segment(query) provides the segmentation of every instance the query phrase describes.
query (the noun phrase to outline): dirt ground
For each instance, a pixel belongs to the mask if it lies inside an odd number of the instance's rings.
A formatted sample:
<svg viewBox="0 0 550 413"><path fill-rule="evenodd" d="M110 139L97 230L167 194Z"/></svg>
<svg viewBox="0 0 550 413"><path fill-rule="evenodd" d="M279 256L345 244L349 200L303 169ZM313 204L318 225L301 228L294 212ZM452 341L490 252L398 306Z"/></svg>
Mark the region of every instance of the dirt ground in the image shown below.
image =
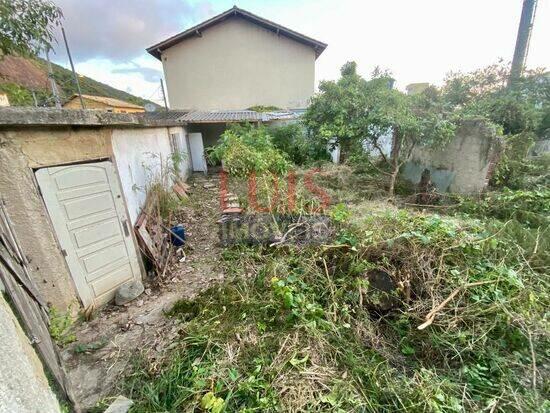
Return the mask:
<svg viewBox="0 0 550 413"><path fill-rule="evenodd" d="M144 294L125 306L119 307L113 304L101 309L92 321L76 323L75 330L77 341L62 349L62 359L75 392L75 398L84 410L91 408L99 401L113 394L138 352L145 352L149 359L161 358L180 333L181 327L177 320L169 319L163 314L179 299L190 298L224 278L223 268L219 265L218 228L216 223L220 216L218 175L205 176L196 174L190 180L192 192L189 198L175 214L177 222L183 224L186 231L185 261L174 264L168 271L163 281L159 285L158 280L147 279L143 281L146 289Z"/></svg>

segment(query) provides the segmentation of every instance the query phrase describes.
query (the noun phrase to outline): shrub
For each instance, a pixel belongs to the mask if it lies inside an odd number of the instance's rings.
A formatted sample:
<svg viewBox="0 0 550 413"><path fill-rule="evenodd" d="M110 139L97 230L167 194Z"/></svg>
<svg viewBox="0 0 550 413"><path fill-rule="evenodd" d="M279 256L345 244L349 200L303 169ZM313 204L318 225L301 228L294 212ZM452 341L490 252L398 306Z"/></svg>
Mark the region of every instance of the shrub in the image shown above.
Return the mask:
<svg viewBox="0 0 550 413"><path fill-rule="evenodd" d="M489 193L480 198L457 197L461 202L457 210L478 217L490 217L505 221L510 220L516 220L526 227L534 228L541 227L548 227L550 223L550 189L546 187L542 187L532 190L519 190L515 191L507 189L499 192Z"/></svg>
<svg viewBox="0 0 550 413"><path fill-rule="evenodd" d="M277 149L273 143L273 139L264 126L256 127L252 125L243 125L239 126L234 126L224 132L221 137L221 142L209 151L208 155L211 162L223 162L224 169L232 175L239 176L246 176L252 173L263 174L268 173L283 174L289 169L291 165L286 154Z"/></svg>
<svg viewBox="0 0 550 413"><path fill-rule="evenodd" d="M315 139L311 139L307 137L303 125L296 123L286 125L271 127L269 131L273 138L274 145L281 151L286 153L293 162L298 165L304 165L312 163L316 161L326 161L330 160L330 156L327 151L326 145L323 140Z"/></svg>
<svg viewBox="0 0 550 413"><path fill-rule="evenodd" d="M538 159L528 158L528 152L535 140L535 135L531 133L522 133L506 137L504 149L490 183L493 188L526 189L538 184L543 184L548 181L549 177L548 168L548 157L544 156Z"/></svg>

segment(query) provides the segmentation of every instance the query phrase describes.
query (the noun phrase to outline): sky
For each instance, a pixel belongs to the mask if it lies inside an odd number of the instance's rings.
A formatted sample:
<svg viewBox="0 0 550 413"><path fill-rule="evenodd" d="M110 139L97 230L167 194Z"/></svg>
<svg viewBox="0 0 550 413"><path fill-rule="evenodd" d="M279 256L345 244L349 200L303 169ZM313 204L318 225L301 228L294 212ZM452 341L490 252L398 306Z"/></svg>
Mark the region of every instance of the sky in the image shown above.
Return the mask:
<svg viewBox="0 0 550 413"><path fill-rule="evenodd" d="M159 80L162 76L161 62L145 52L145 48L236 5L258 15L328 44L327 48L316 61L316 81L338 79L340 67L347 61L354 60L358 65L358 72L367 78L376 66L390 70L396 80L396 86L403 90L408 83L427 82L439 85L450 71L470 71L496 62L500 59L509 62L512 57L523 0L262 0L53 0L62 9L64 16L63 22L77 72L144 98L161 102ZM527 67L550 67L550 0L539 0L527 63ZM56 63L70 67L63 45L62 38L58 36L59 42L55 47L55 55L51 56Z"/></svg>

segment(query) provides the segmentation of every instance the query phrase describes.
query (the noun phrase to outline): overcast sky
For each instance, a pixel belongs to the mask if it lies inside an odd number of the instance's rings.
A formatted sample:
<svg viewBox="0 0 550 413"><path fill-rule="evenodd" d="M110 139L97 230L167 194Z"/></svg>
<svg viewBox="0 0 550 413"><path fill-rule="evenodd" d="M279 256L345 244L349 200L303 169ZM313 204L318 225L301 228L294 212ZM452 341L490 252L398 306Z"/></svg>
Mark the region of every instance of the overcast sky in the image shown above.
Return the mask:
<svg viewBox="0 0 550 413"><path fill-rule="evenodd" d="M500 58L511 61L523 0L262 0L227 1L223 0L54 0L63 10L65 28L78 72L136 95L158 101L160 97L158 88L162 70L161 63L145 52L145 48L236 5L247 10L328 44L327 48L316 62L316 81L338 78L340 68L346 61L356 60L360 73L367 77L376 65L391 70L397 81L397 87L402 89L410 82L426 82L440 84L448 71L469 71L495 62ZM550 0L539 0L528 60L528 67L550 67ZM68 67L68 61L60 42L53 57L56 62Z"/></svg>

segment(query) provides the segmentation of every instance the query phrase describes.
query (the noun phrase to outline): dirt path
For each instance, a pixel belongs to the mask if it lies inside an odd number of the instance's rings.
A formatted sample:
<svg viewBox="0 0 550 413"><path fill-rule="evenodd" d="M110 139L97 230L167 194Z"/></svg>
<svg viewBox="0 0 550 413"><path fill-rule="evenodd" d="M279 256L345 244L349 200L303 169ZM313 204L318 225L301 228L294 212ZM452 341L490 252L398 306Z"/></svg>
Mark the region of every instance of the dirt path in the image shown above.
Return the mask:
<svg viewBox="0 0 550 413"><path fill-rule="evenodd" d="M75 326L77 341L62 350L62 358L70 380L75 390L75 396L83 409L89 409L106 396L112 395L135 358L136 352L145 351L150 360L160 359L162 355L180 333L181 328L177 320L168 319L164 314L180 298L190 298L213 284L222 280L224 276L223 269L219 264L218 229L216 222L220 216L217 175L208 177L199 175L192 178L190 182L193 187L189 200L175 214L178 222L183 224L186 231L187 242L185 250L186 260L171 267L160 286L150 280L145 280L146 293L124 307L110 305L104 308L92 321L79 323Z"/></svg>

